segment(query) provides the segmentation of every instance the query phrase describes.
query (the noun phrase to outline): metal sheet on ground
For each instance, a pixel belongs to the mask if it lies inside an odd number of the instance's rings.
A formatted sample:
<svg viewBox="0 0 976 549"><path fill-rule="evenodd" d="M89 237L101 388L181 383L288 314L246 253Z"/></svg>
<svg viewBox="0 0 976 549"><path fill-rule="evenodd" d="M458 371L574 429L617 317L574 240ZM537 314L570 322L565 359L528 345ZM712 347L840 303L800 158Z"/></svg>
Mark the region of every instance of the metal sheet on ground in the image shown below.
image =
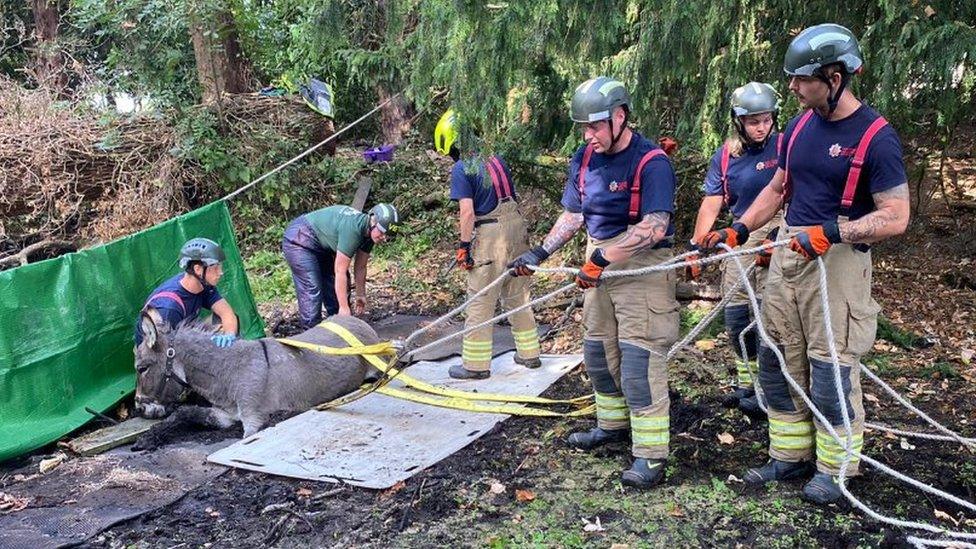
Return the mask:
<svg viewBox="0 0 976 549"><path fill-rule="evenodd" d="M510 416L504 414L474 413L419 404L374 393L340 409L321 412L313 410L294 417L210 455L209 461L223 465L296 478L330 482L344 482L352 485L377 489L387 488L418 473L461 449L489 431L496 424ZM431 383L471 391L529 395L538 395L583 360L580 355L544 355L541 369L529 370L513 362L514 352L493 359L492 376L488 380L468 381L452 380L447 373L448 366L460 362L459 358L435 362L420 362L408 368L410 375Z"/></svg>
<svg viewBox="0 0 976 549"><path fill-rule="evenodd" d="M206 463L207 454L230 443L225 441L208 445L190 444L171 447L148 453L134 453L124 448L96 456L69 460L52 471L4 487L5 494L28 500L27 508L0 516L0 549L34 549L64 547L80 544L111 526L167 505L182 497L188 492L225 472L226 468Z"/></svg>

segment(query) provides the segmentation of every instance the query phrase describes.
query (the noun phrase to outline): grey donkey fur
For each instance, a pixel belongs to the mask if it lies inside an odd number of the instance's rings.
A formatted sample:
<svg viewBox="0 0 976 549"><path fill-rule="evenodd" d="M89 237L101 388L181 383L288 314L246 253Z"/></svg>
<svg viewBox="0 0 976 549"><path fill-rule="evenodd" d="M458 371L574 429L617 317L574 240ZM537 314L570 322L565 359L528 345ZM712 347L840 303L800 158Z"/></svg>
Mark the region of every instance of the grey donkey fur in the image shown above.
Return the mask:
<svg viewBox="0 0 976 549"><path fill-rule="evenodd" d="M197 322L185 323L171 330L151 307L142 314L140 323L144 341L136 348L136 368L138 373L136 412L147 417L161 417L172 411L183 391L178 379L212 403L213 408L183 409L182 416L214 427L227 428L235 421L242 421L245 438L255 433L266 425L271 414L278 412L300 412L354 391L365 381L378 378L379 372L358 356L330 356L285 345L272 338L256 340L238 340L224 350L211 343L213 328ZM350 315L329 319L350 331L365 345L379 342L379 337L366 322ZM320 327L314 327L290 339L333 347L349 346L337 334ZM166 355L171 348L173 355L170 372L167 376Z"/></svg>

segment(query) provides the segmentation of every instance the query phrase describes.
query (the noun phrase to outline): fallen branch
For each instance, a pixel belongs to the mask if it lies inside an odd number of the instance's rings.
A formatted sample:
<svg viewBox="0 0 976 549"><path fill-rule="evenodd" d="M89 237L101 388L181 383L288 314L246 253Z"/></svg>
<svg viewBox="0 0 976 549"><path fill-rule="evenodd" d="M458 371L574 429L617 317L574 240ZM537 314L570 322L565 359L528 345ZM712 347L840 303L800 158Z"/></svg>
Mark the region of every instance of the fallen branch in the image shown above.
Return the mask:
<svg viewBox="0 0 976 549"><path fill-rule="evenodd" d="M26 265L30 262L28 258L31 254L48 249L69 249L74 250L75 246L73 242L58 240L45 240L26 247L14 254L6 257L0 260L0 269L5 269L14 266L21 266Z"/></svg>

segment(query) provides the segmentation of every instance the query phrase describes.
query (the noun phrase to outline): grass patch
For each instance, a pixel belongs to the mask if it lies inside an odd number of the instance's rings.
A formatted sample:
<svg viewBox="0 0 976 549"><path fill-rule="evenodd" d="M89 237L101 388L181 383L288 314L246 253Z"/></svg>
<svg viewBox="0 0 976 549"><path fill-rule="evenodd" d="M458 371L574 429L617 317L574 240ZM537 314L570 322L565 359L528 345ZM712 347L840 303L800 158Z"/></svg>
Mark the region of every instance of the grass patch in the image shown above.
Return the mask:
<svg viewBox="0 0 976 549"><path fill-rule="evenodd" d="M962 377L952 364L945 362L937 362L937 363L924 367L920 370L920 374L924 377L928 377L938 379L958 379Z"/></svg>
<svg viewBox="0 0 976 549"><path fill-rule="evenodd" d="M906 350L910 350L925 347L925 338L896 326L888 319L882 315L879 315L877 325L877 337L899 346Z"/></svg>
<svg viewBox="0 0 976 549"><path fill-rule="evenodd" d="M291 278L291 274L282 254L278 252L263 250L257 252L244 260L244 266L256 303L262 303L274 300L288 300L294 298L294 290Z"/></svg>
<svg viewBox="0 0 976 549"><path fill-rule="evenodd" d="M680 310L680 332L682 336L686 335L689 331L699 324L711 312L712 308L698 307L682 307ZM724 315L719 314L705 329L699 336L700 339L710 339L715 337L724 331Z"/></svg>

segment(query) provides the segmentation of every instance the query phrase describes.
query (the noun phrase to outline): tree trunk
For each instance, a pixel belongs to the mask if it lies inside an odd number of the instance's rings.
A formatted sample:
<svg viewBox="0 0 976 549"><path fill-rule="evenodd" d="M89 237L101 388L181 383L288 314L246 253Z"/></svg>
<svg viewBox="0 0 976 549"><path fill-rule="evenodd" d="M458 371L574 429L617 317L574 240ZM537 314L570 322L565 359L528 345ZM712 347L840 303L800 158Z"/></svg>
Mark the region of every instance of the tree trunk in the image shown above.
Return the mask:
<svg viewBox="0 0 976 549"><path fill-rule="evenodd" d="M66 98L68 93L68 76L65 71L63 55L58 40L58 30L60 15L59 11L60 5L59 0L32 0L31 4L34 23L36 44L33 57L33 69L38 85L49 89L60 98Z"/></svg>
<svg viewBox="0 0 976 549"><path fill-rule="evenodd" d="M412 109L410 104L402 95L398 95L381 109L381 128L385 144L400 144L404 135L410 130L411 124ZM384 85L380 84L375 87L380 103L386 101L392 94Z"/></svg>
<svg viewBox="0 0 976 549"><path fill-rule="evenodd" d="M192 5L189 16L191 39L195 55L198 79L200 83L203 103L216 101L222 93L241 93L248 90L249 65L243 54L232 15L227 9L219 8L215 11L204 10Z"/></svg>

